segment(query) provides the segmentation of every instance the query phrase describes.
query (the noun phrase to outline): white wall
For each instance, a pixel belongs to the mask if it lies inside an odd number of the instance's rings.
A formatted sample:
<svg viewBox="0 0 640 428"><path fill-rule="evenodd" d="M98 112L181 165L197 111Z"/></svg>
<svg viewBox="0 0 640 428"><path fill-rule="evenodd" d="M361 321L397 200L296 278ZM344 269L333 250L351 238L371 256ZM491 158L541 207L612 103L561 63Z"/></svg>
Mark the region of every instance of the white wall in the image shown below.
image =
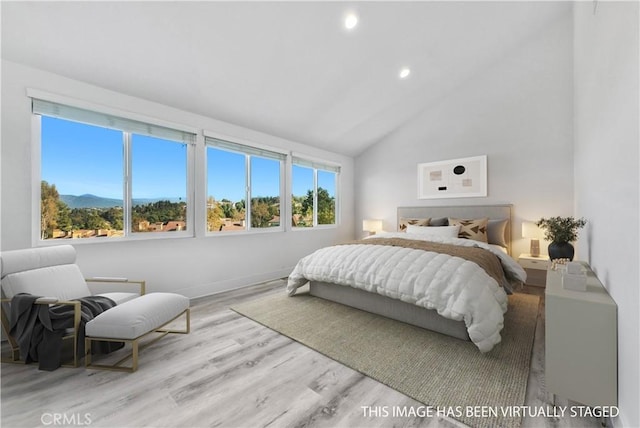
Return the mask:
<svg viewBox="0 0 640 428"><path fill-rule="evenodd" d="M30 100L26 95L26 88L34 88L160 119L200 129L204 129L340 163L342 167L340 178L341 206L340 227L331 229L176 239L76 244L78 262L85 275L105 275L147 279L150 291L174 291L191 297L200 296L288 275L299 258L322 246L353 238L353 159L222 122L137 98L114 92L8 61L2 61L2 113L1 249L6 250L32 247L32 156ZM197 175L203 177L203 163L199 163Z"/></svg>
<svg viewBox="0 0 640 428"><path fill-rule="evenodd" d="M575 119L574 123L575 143L575 213L589 220L584 239L579 241L580 250L618 305L618 382L620 417L615 426L640 427L640 356L639 329L640 325L639 222L640 143L639 120L639 2L599 2L594 15L593 5L589 3L574 3L574 97Z"/></svg>
<svg viewBox="0 0 640 428"><path fill-rule="evenodd" d="M514 207L514 254L529 253L529 241L521 238L521 221L553 215L571 215L573 211L572 113L572 34L571 12L550 25L445 97L438 103L356 158L356 228L363 218L383 218L385 230L396 230L396 207L401 206L512 203ZM417 200L417 163L488 154L488 198Z"/></svg>

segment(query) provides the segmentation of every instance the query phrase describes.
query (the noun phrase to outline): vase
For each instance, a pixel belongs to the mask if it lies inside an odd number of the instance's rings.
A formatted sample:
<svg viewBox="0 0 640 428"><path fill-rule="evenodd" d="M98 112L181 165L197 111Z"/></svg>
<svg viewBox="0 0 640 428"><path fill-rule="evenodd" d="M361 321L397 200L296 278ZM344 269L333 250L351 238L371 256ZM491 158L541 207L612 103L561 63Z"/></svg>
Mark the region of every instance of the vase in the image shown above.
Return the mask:
<svg viewBox="0 0 640 428"><path fill-rule="evenodd" d="M550 260L556 260L554 259L564 258L568 259L572 262L574 255L574 248L572 244L568 242L552 242L548 247L548 251Z"/></svg>

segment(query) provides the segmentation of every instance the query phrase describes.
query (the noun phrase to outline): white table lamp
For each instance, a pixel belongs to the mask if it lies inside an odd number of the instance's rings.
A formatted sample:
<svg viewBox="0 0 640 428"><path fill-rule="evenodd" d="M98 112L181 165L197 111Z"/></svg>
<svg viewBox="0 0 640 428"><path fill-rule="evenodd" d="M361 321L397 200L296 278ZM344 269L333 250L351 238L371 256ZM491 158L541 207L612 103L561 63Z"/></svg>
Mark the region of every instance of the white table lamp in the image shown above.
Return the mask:
<svg viewBox="0 0 640 428"><path fill-rule="evenodd" d="M537 225L533 222L523 221L522 224L522 237L531 239L530 248L530 252L531 256L536 257L540 257L540 245L539 240L541 236L541 231Z"/></svg>
<svg viewBox="0 0 640 428"><path fill-rule="evenodd" d="M374 219L364 219L363 222L363 228L362 226L363 231L369 232L370 235L374 235L377 231L378 232L382 231L382 220Z"/></svg>

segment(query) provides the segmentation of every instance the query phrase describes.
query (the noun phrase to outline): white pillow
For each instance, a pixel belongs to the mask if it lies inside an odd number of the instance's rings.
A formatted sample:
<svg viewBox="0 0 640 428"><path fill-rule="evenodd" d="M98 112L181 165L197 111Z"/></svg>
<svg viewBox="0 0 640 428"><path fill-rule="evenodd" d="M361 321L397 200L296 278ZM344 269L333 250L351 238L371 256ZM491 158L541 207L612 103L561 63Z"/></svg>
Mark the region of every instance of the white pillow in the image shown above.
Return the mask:
<svg viewBox="0 0 640 428"><path fill-rule="evenodd" d="M507 248L504 247L500 245L494 244L488 244L489 246L502 252L506 254L508 254Z"/></svg>
<svg viewBox="0 0 640 428"><path fill-rule="evenodd" d="M453 226L439 226L435 227L423 226L407 225L406 233L411 233L423 235L435 236L449 238L457 238L459 231L460 227L459 225Z"/></svg>

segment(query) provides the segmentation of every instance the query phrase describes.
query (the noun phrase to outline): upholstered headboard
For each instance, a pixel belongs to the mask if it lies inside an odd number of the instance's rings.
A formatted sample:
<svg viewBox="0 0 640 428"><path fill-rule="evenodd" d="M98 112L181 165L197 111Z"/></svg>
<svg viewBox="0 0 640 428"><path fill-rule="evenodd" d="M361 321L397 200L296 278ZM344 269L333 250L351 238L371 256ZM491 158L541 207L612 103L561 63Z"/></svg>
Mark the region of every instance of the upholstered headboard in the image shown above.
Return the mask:
<svg viewBox="0 0 640 428"><path fill-rule="evenodd" d="M502 204L500 205L480 205L458 206L429 206L407 207L398 207L396 224L399 223L400 218L429 218L434 219L446 217L451 217L469 219L482 218L486 217L492 220L498 220L509 219L508 223L505 229L505 239L508 245L507 249L508 255L512 254L512 204Z"/></svg>

